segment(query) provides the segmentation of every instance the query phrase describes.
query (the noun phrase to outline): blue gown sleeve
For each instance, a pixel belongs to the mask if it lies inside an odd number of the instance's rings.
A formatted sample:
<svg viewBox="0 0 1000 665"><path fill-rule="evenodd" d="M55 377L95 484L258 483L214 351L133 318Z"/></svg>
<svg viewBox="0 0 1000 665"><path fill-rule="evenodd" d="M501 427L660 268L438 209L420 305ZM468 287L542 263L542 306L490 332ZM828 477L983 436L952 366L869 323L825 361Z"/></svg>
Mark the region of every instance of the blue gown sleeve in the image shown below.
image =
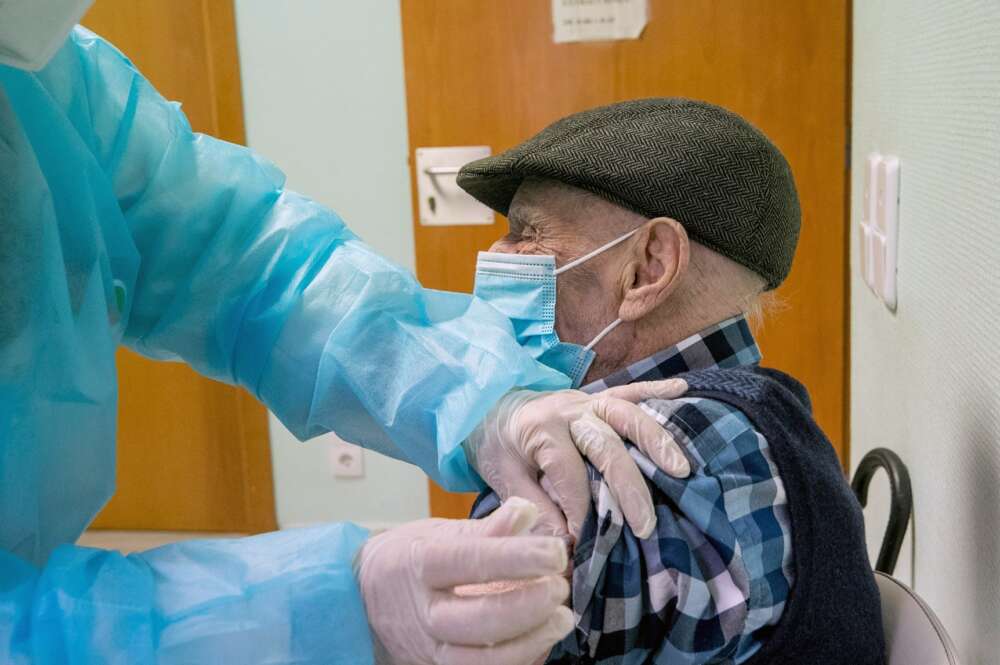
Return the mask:
<svg viewBox="0 0 1000 665"><path fill-rule="evenodd" d="M171 664L176 663L277 663L361 665L373 663L371 638L360 593L352 570L353 558L368 533L352 524L305 528L236 540L208 540L179 543L132 555L67 545L58 547L41 570L0 549L0 663L50 665L73 663Z"/></svg>
<svg viewBox="0 0 1000 665"><path fill-rule="evenodd" d="M460 445L493 404L511 388L557 389L569 386L566 377L535 362L516 342L510 322L491 306L468 295L425 290L409 272L384 259L355 236L335 213L285 188L283 174L251 150L192 132L178 104L165 101L116 48L80 27L70 36L85 74L81 77L95 152L111 180L142 262L131 297L124 343L149 357L182 359L209 377L242 385L264 402L300 440L333 431L346 440L416 464L448 489L471 490L482 486L466 461Z"/></svg>

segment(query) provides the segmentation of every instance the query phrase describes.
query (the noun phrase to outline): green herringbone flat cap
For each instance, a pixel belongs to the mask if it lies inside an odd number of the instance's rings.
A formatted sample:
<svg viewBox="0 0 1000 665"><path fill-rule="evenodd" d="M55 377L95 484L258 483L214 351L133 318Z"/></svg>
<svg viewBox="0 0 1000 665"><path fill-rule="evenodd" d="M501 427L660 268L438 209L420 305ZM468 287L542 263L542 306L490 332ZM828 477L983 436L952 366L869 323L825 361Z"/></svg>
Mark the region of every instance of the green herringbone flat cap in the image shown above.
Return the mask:
<svg viewBox="0 0 1000 665"><path fill-rule="evenodd" d="M781 152L758 130L730 111L707 103L679 98L655 98L625 102L588 110L557 121L527 141L503 153L467 164L458 175L458 184L475 198L506 216L518 186L528 177L553 179L589 191L648 218L664 216L680 221L693 239L755 271L766 279L770 289L779 286L790 270L799 234L800 208L791 171Z"/></svg>

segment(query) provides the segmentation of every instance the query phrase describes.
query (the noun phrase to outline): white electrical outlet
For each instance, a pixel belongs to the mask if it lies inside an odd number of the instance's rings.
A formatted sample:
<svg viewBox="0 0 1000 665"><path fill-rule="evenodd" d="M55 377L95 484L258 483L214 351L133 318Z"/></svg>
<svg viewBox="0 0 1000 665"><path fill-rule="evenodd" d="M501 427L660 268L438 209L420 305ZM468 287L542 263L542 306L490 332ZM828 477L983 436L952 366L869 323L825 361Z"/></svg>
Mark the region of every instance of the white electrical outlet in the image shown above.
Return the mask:
<svg viewBox="0 0 1000 665"><path fill-rule="evenodd" d="M358 446L345 442L333 433L328 433L310 440L309 445L325 446L330 473L335 477L346 478L359 478L364 476L364 464L363 449Z"/></svg>
<svg viewBox="0 0 1000 665"><path fill-rule="evenodd" d="M335 477L344 478L359 478L364 476L364 470L363 449L356 445L340 442L330 446L328 453L332 472Z"/></svg>

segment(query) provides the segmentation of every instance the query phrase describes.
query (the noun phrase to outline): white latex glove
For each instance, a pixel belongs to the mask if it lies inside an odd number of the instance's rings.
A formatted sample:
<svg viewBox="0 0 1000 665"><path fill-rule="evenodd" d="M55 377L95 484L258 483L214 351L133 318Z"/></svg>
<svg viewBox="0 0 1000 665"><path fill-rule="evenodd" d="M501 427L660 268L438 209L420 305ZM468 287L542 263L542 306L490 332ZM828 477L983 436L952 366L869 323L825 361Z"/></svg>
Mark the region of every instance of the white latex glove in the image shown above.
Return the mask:
<svg viewBox="0 0 1000 665"><path fill-rule="evenodd" d="M360 550L354 565L376 646L376 662L396 665L524 665L545 654L573 628L572 610L562 605L570 593L568 583L560 575L567 565L566 545L558 538L525 535L537 521L538 509L529 501L514 497L484 520L457 520L429 519L407 524L372 537ZM457 586L507 580L532 580L503 593L470 595L454 593Z"/></svg>
<svg viewBox="0 0 1000 665"><path fill-rule="evenodd" d="M640 538L648 537L655 530L656 518L650 493L636 464L621 439L628 438L662 471L676 477L687 477L691 466L672 436L637 403L647 399L674 399L686 393L688 386L682 378L622 385L593 395L573 390L544 393L513 391L502 398L464 444L469 462L503 501L512 495L527 498L538 506L542 513L535 532L575 539L579 534L591 504L591 494L582 455L601 473L634 533ZM548 492L539 485L543 473Z"/></svg>

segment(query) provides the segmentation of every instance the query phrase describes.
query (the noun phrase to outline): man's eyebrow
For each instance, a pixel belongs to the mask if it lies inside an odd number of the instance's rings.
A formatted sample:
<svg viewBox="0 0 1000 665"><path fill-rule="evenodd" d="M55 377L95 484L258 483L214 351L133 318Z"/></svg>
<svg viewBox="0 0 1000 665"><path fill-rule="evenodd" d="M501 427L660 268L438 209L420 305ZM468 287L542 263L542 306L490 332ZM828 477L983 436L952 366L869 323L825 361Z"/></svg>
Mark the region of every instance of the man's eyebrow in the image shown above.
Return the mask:
<svg viewBox="0 0 1000 665"><path fill-rule="evenodd" d="M531 214L526 211L522 208L515 208L510 211L508 217L508 226L511 231L518 231L531 224Z"/></svg>

